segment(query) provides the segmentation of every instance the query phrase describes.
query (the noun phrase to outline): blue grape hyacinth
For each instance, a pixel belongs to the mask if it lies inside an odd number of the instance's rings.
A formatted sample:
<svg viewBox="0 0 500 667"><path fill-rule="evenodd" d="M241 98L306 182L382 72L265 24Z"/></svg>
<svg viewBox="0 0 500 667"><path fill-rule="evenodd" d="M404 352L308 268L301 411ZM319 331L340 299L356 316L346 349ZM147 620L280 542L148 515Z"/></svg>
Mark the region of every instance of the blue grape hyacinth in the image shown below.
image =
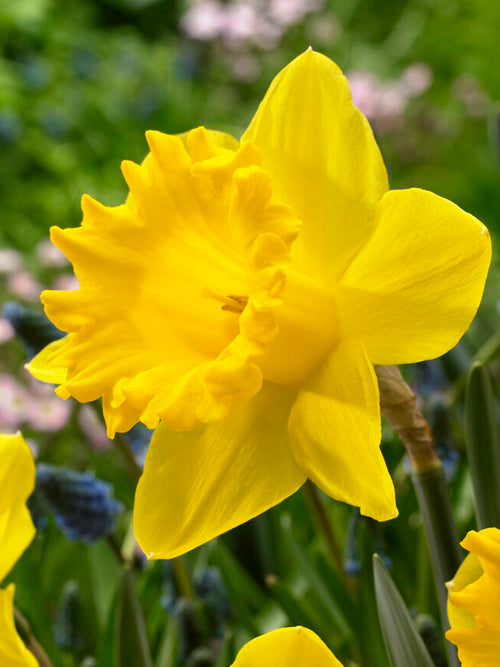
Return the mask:
<svg viewBox="0 0 500 667"><path fill-rule="evenodd" d="M89 544L107 535L113 530L116 518L123 510L122 504L113 497L113 489L111 485L87 473L80 473L61 467L42 463L37 465L35 493L53 515L57 525L64 533L68 539L80 541Z"/></svg>

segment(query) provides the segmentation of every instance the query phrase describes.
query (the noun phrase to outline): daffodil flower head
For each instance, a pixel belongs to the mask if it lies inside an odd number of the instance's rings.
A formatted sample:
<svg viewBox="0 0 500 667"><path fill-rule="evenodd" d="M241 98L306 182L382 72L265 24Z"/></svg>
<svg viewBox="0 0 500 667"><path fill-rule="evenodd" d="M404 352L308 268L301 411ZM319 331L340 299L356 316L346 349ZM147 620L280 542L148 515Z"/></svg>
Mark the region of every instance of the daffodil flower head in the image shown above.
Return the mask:
<svg viewBox="0 0 500 667"><path fill-rule="evenodd" d="M247 643L239 652L236 659L231 667L292 667L342 667L342 665L330 650L316 634L307 628L298 626L278 629L256 638Z"/></svg>
<svg viewBox="0 0 500 667"><path fill-rule="evenodd" d="M0 582L4 579L34 537L35 529L25 502L33 491L35 478L35 467L31 452L20 434L14 435L0 435L0 542L1 546L0 557ZM6 588L0 589L0 664L12 667L37 667L38 663L34 656L26 647L17 633L14 622L13 605L15 585L10 583Z"/></svg>
<svg viewBox="0 0 500 667"><path fill-rule="evenodd" d="M461 544L469 552L453 580L447 584L449 593L448 604L448 613L451 629L446 634L447 639L458 647L458 654L463 667L495 667L499 664L500 648L500 530L496 528L487 528L478 532L470 531Z"/></svg>
<svg viewBox="0 0 500 667"><path fill-rule="evenodd" d="M141 165L124 162L123 171L131 192L123 206L106 207L84 196L81 228L52 231L52 240L73 262L80 290L41 294L49 318L69 336L46 347L28 366L37 378L58 384L57 394L84 402L101 398L109 435L130 429L139 420L155 431L136 495L134 531L148 556L172 558L255 516L289 496L309 478L332 497L360 507L362 513L383 521L397 515L392 481L379 448L381 433L378 389L373 364L409 363L438 356L452 347L468 327L481 298L491 253L486 227L450 202L424 190L389 191L386 171L368 122L352 103L347 81L335 63L310 49L278 73L241 140L200 127L180 136L147 132L150 153Z"/></svg>

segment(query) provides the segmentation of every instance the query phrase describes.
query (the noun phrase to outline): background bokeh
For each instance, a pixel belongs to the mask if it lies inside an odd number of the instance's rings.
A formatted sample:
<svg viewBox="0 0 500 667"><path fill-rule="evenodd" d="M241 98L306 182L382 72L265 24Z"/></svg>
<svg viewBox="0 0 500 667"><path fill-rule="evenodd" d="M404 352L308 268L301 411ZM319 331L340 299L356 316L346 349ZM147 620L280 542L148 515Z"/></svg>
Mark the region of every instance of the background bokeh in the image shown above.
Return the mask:
<svg viewBox="0 0 500 667"><path fill-rule="evenodd" d="M21 367L43 338L52 334L37 317L42 287L75 288L69 265L47 240L50 225L75 226L80 222L79 197L86 192L108 205L121 203L126 191L119 167L121 159L142 160L146 151L144 132L149 128L174 134L201 125L241 135L275 73L310 45L334 59L349 77L355 102L372 123L394 187L422 186L454 201L487 224L495 242L500 230L499 66L500 4L492 0L96 0L18 0L0 3L0 298L5 307L0 323L0 429L7 433L22 428L39 460L59 468L41 468L39 485L44 507L35 509L41 531L13 573L19 604L56 665L113 665L113 642L120 571L115 547L135 553L130 518L135 483L121 449L128 446L141 464L149 434L137 431L118 447L106 439L97 411L55 398L51 389L28 379ZM370 572L370 554L377 549L392 568L393 577L439 652L442 648L437 627L437 609L426 546L402 448L387 431L384 448L397 485L401 519L381 527L360 518L345 506L321 498L333 522L344 557L343 572L332 566L316 533L306 498L299 494L258 519L190 555L185 562L196 583L198 603L183 598L171 564L147 564L136 552L139 585L155 666L229 665L238 646L247 638L278 625L302 623L316 630L343 660L383 667L387 664L376 619ZM462 409L463 374L475 356L491 361L492 376L498 379L498 263L495 255L484 303L474 324L460 345L439 363L422 365L407 372L419 389L445 459L460 535L473 523L470 483L463 460ZM77 482L59 466L98 476L112 487L84 478ZM200 627L195 605L202 605L209 625ZM64 500L65 488L77 495Z"/></svg>

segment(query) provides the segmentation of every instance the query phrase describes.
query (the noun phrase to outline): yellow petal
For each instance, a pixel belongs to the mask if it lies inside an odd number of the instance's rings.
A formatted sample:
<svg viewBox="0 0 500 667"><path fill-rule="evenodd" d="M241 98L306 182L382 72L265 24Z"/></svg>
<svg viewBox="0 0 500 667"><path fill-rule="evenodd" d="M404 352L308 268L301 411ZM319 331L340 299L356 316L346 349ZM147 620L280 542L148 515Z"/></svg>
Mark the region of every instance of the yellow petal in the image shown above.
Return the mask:
<svg viewBox="0 0 500 667"><path fill-rule="evenodd" d="M54 341L41 350L25 367L35 378L41 381L59 385L65 382L67 374L67 369L63 367L59 367L51 363L55 353L63 349L67 342L65 338Z"/></svg>
<svg viewBox="0 0 500 667"><path fill-rule="evenodd" d="M13 601L15 588L13 584L0 591L0 664L5 667L38 667L38 662L33 655L26 647L17 633L14 622Z"/></svg>
<svg viewBox="0 0 500 667"><path fill-rule="evenodd" d="M477 628L473 629L467 628L449 630L445 635L447 639L458 647L458 654L462 667L498 667L499 663L500 649L500 633L497 629Z"/></svg>
<svg viewBox="0 0 500 667"><path fill-rule="evenodd" d="M239 141L227 133L213 130L207 130L202 141L193 142L191 132L184 132L177 135L181 140L189 151L193 160L197 162L202 161L213 156L213 144L221 149L237 151L239 147Z"/></svg>
<svg viewBox="0 0 500 667"><path fill-rule="evenodd" d="M305 627L294 627L275 630L252 640L240 650L232 667L343 667L329 649L315 633Z"/></svg>
<svg viewBox="0 0 500 667"><path fill-rule="evenodd" d="M411 363L440 356L454 346L468 327L480 303L491 256L491 244L487 229L476 219L446 199L419 189L390 191L382 198L377 213L377 226L371 239L356 256L343 276L339 299L339 316L344 337L357 337L363 342L372 363L383 364Z"/></svg>
<svg viewBox="0 0 500 667"><path fill-rule="evenodd" d="M382 521L397 517L394 487L379 446L381 437L379 398L377 381L372 367L360 345L352 342L342 342L335 349L301 390L292 408L289 423L289 431L292 450L298 463L311 479L329 496L360 508L361 513Z"/></svg>
<svg viewBox="0 0 500 667"><path fill-rule="evenodd" d="M471 553L466 557L452 581L447 583L447 587L449 592L448 607L448 618L451 628L472 628L476 626L475 615L466 609L458 606L452 602L454 594L460 592L471 583L475 582L483 573L483 569L477 557Z"/></svg>
<svg viewBox="0 0 500 667"><path fill-rule="evenodd" d="M446 637L458 647L458 654L463 667L496 667L500 653L500 529L491 527L478 531L470 531L462 542L462 546L471 552L459 569L453 581L449 585L449 617L452 628L446 633Z"/></svg>
<svg viewBox="0 0 500 667"><path fill-rule="evenodd" d="M291 206L304 225L292 253L297 268L330 284L342 273L358 246L367 239L373 228L376 203L388 189L386 170L368 122L352 103L348 83L339 68L325 56L309 50L290 63L275 78L242 139L252 141L263 153L262 167L271 174L276 196Z"/></svg>
<svg viewBox="0 0 500 667"><path fill-rule="evenodd" d="M147 455L144 472L137 487L134 510L134 529L139 544L150 558L173 558L252 518L278 503L296 491L305 480L305 476L295 462L289 450L286 431L286 422L293 397L290 393L270 384L265 384L262 389L247 405L235 408L224 422L211 424L188 432L175 432L161 424L154 435Z"/></svg>
<svg viewBox="0 0 500 667"><path fill-rule="evenodd" d="M35 531L31 517L25 503L34 489L35 469L33 458L30 450L20 434L13 435L0 435L0 542L1 546L0 555L0 581L6 576L20 556L33 539Z"/></svg>
<svg viewBox="0 0 500 667"><path fill-rule="evenodd" d="M484 572L479 578L461 591L453 594L450 592L450 600L456 605L462 606L475 614L477 627L489 627L497 630L499 637L499 649L500 647L500 529L494 528L487 528L478 532L470 531L462 542L462 546L467 549L477 557Z"/></svg>
<svg viewBox="0 0 500 667"><path fill-rule="evenodd" d="M500 529L495 527L491 527L476 531L469 531L464 539L461 543L461 546L477 556L485 572L500 581Z"/></svg>

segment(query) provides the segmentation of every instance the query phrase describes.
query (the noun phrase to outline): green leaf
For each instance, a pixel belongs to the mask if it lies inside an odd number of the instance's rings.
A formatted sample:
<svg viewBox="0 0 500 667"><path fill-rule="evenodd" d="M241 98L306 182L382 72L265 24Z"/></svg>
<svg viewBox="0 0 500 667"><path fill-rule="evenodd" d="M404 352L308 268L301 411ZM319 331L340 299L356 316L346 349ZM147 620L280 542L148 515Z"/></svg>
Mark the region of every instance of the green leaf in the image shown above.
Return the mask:
<svg viewBox="0 0 500 667"><path fill-rule="evenodd" d="M387 651L392 667L435 667L423 642L414 625L408 610L402 598L384 566L376 554L373 559L375 588L379 619Z"/></svg>
<svg viewBox="0 0 500 667"><path fill-rule="evenodd" d="M299 587L295 581L294 583L283 581L276 577L268 577L268 586L275 599L278 601L288 618L286 625L304 625L315 632L322 637L328 637L331 632L330 620L325 615L317 604L306 597L303 585ZM307 583L301 580L302 584Z"/></svg>
<svg viewBox="0 0 500 667"><path fill-rule="evenodd" d="M120 579L120 569L116 567L116 556L112 552L108 543L104 540L99 540L88 548L88 556L90 573L91 577L90 582L90 587L95 599L96 614L100 627L104 627L109 617L110 611L116 598L116 594Z"/></svg>
<svg viewBox="0 0 500 667"><path fill-rule="evenodd" d="M287 514L283 514L281 518L281 525L292 555L301 574L307 583L314 595L316 605L328 620L332 632L336 631L342 640L351 640L353 633L346 619L344 610L339 606L338 602L330 592L329 588L322 579L314 566L313 566L309 552L295 538L292 528L292 522L291 517ZM334 573L330 574L333 578Z"/></svg>
<svg viewBox="0 0 500 667"><path fill-rule="evenodd" d="M223 638L222 648L221 648L215 667L227 667L233 663L236 655L236 651L235 647L234 636L231 632L227 632Z"/></svg>
<svg viewBox="0 0 500 667"><path fill-rule="evenodd" d="M132 665L136 667L153 667L151 656L146 633L144 618L136 592L134 574L129 570L124 570L119 591L115 631L115 667L128 667Z"/></svg>
<svg viewBox="0 0 500 667"><path fill-rule="evenodd" d="M269 603L270 599L254 581L227 547L221 540L217 540L212 553L212 561L219 569L222 575L230 604L235 616L251 635L260 634L256 621L256 615Z"/></svg>
<svg viewBox="0 0 500 667"><path fill-rule="evenodd" d="M481 364L476 362L470 369L466 391L465 424L466 446L474 492L474 502L478 526L480 529L493 526L500 526L500 485L498 481L500 477L500 443L496 419L494 394L486 368Z"/></svg>
<svg viewBox="0 0 500 667"><path fill-rule="evenodd" d="M168 617L167 624L160 643L160 648L155 663L155 667L174 667L177 665L178 645L178 627L174 617Z"/></svg>

